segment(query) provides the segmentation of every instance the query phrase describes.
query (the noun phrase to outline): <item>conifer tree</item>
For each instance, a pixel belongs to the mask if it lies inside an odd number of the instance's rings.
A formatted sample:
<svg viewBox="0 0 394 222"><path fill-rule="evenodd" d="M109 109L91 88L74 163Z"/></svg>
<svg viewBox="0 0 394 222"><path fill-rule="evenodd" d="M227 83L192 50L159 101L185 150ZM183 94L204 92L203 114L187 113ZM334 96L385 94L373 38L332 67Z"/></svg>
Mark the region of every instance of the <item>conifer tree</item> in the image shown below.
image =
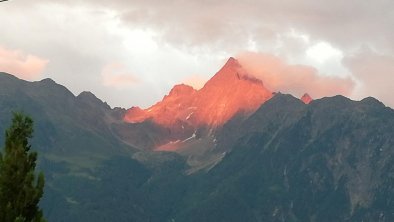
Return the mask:
<svg viewBox="0 0 394 222"><path fill-rule="evenodd" d="M39 201L43 194L44 181L44 177L42 173L37 176L35 172L37 153L30 150L31 146L28 139L32 138L33 128L33 120L29 117L20 113L14 113L12 123L5 133L5 146L3 150L4 154L0 153L0 222L40 222L45 221L42 211L38 205Z"/></svg>

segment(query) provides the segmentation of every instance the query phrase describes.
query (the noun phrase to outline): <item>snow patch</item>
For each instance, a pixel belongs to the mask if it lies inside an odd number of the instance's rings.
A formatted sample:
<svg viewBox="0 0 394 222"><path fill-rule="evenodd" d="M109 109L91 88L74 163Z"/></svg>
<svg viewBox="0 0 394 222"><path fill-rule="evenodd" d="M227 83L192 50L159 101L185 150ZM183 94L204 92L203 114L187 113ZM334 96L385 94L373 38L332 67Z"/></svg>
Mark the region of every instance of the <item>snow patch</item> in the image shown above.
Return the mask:
<svg viewBox="0 0 394 222"><path fill-rule="evenodd" d="M175 141L171 141L167 144L175 144L181 142L181 140L177 140Z"/></svg>
<svg viewBox="0 0 394 222"><path fill-rule="evenodd" d="M186 142L196 137L196 131L195 131L192 136L182 141L182 142Z"/></svg>
<svg viewBox="0 0 394 222"><path fill-rule="evenodd" d="M194 113L195 112L191 112L186 118L186 120L189 120L190 118Z"/></svg>

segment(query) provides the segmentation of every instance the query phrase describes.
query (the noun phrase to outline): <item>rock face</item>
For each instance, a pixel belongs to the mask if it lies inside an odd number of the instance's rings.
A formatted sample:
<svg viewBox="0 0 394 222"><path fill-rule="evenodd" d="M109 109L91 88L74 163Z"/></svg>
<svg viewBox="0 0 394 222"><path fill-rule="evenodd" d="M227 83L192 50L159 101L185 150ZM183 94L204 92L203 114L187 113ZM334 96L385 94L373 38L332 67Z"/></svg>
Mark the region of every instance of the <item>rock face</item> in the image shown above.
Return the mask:
<svg viewBox="0 0 394 222"><path fill-rule="evenodd" d="M221 126L237 114L243 114L247 116L255 112L261 105L272 97L272 93L265 88L262 81L251 76L250 76L234 58L230 58L221 70L210 80L206 84L198 93L197 97L194 103L196 108L194 115L191 116L191 120L193 124L198 126L205 125L216 127Z"/></svg>
<svg viewBox="0 0 394 222"><path fill-rule="evenodd" d="M133 107L128 110L124 118L125 121L131 123L140 123L146 120L152 119L156 123L163 126L170 126L174 125L177 120L185 120L190 113L190 108L197 91L190 86L182 84L174 86L170 93L163 98L163 100L157 103L148 109L144 110L138 107Z"/></svg>
<svg viewBox="0 0 394 222"><path fill-rule="evenodd" d="M201 132L205 134L221 127L228 121L235 116L239 116L246 118L255 112L261 105L272 97L272 92L266 89L262 81L253 77L246 72L236 59L230 57L225 65L199 90L195 90L190 86L183 84L174 86L170 93L163 98L163 100L144 110L138 107L133 107L128 110L123 118L125 122L134 124L149 123L161 128L164 133L158 134L159 138L152 146L144 149L169 150L177 150L185 147L189 147L190 142L195 140L197 131ZM210 144L213 144L214 137L207 138ZM133 145L139 146L141 145L133 143Z"/></svg>
<svg viewBox="0 0 394 222"><path fill-rule="evenodd" d="M245 71L235 58L230 58L227 62L215 76L207 82L203 88L197 91L190 86L184 85L176 85L163 100L152 106L147 109L143 110L138 107L133 107L127 111L124 120L130 123L139 123L147 120L151 120L159 125L172 128L177 126L176 122L181 122L194 128L207 126L213 128L219 127L237 114L250 115L266 101L272 97L272 93L264 87L263 82L249 75Z"/></svg>
<svg viewBox="0 0 394 222"><path fill-rule="evenodd" d="M217 149L224 151L225 157L205 174L195 175L200 183L195 182L192 190L182 203L195 203L191 207L182 208L181 213L173 217L177 221L266 221L270 222L287 221L327 222L338 221L350 222L363 221L394 221L392 210L394 206L394 175L394 111L373 98L367 98L361 101L353 101L342 96L328 97L315 101L307 106L295 97L278 93L271 99L265 103L252 115L240 124L233 126L225 125L226 131L217 136Z"/></svg>
<svg viewBox="0 0 394 222"><path fill-rule="evenodd" d="M308 104L313 101L312 97L307 93L306 93L301 97L301 101L302 101L306 104Z"/></svg>

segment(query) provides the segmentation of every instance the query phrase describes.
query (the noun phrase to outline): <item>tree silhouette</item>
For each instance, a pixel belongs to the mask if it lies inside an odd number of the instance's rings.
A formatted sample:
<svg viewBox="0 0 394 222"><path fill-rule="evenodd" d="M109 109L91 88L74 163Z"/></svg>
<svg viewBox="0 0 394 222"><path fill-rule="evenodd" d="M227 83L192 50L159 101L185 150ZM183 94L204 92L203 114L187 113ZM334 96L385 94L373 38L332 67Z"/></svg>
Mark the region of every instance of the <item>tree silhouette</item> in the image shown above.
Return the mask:
<svg viewBox="0 0 394 222"><path fill-rule="evenodd" d="M41 172L37 177L35 174L35 170L37 157L37 153L30 150L31 146L28 141L32 137L33 129L33 119L20 113L14 113L11 126L6 130L5 137L5 142L4 155L0 154L0 222L40 222L44 221L42 210L38 206L39 201L43 194L44 181L44 177Z"/></svg>

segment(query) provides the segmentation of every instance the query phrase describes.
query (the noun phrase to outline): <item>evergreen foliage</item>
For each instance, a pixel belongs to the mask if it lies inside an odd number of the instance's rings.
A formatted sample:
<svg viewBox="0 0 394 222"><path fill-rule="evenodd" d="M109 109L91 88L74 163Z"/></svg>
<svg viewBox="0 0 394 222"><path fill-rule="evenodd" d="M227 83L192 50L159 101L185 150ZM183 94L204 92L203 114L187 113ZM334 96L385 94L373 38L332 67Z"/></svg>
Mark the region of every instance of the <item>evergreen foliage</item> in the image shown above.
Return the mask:
<svg viewBox="0 0 394 222"><path fill-rule="evenodd" d="M39 222L44 221L42 210L37 206L43 194L44 181L44 177L42 173L36 176L35 171L37 157L37 153L31 151L31 146L28 139L32 138L33 128L33 120L29 117L20 113L14 113L12 123L5 133L5 141L4 154L0 153L0 221L5 222Z"/></svg>

